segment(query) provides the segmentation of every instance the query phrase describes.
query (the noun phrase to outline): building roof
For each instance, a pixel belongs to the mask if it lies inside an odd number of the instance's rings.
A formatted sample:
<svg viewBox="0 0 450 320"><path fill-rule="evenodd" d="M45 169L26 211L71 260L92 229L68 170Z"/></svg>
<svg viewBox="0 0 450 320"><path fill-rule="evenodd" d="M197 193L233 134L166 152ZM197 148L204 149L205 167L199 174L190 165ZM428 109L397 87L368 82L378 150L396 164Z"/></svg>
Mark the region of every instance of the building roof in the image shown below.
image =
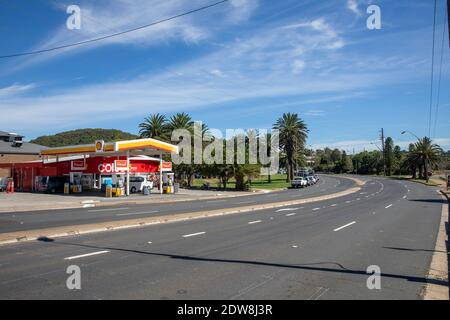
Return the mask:
<svg viewBox="0 0 450 320"><path fill-rule="evenodd" d="M41 151L42 150L48 148L43 146L27 142L22 142L22 146L14 146L13 143L0 140L0 154L12 154L39 155Z"/></svg>
<svg viewBox="0 0 450 320"><path fill-rule="evenodd" d="M3 131L0 130L0 136L7 137L24 137L16 133Z"/></svg>

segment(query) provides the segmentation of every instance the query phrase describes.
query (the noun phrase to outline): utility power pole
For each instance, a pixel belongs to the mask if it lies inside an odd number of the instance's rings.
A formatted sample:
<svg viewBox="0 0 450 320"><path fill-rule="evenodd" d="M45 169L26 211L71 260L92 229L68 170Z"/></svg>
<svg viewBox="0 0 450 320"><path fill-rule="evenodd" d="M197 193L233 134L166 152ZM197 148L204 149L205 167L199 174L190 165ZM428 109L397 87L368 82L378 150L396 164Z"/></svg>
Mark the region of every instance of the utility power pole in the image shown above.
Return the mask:
<svg viewBox="0 0 450 320"><path fill-rule="evenodd" d="M450 0L447 0L447 12L448 28L447 30L449 34L449 47L450 45Z"/></svg>
<svg viewBox="0 0 450 320"><path fill-rule="evenodd" d="M383 171L385 177L386 175L386 165L385 148L385 143L384 134L384 130L382 127L381 132L381 138L383 158Z"/></svg>

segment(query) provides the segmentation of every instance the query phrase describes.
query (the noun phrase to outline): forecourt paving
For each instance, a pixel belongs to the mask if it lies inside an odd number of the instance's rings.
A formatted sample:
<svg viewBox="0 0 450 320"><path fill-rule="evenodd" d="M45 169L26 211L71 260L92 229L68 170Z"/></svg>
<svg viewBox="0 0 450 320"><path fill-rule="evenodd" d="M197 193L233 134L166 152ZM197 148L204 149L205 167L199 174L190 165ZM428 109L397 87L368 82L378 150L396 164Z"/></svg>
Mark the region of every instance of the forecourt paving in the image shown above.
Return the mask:
<svg viewBox="0 0 450 320"><path fill-rule="evenodd" d="M117 299L365 299L418 299L422 296L441 218L442 200L436 189L413 183L373 178L369 178L360 191L346 196L293 207L255 211L248 213L162 224L140 228L60 238L54 240L30 242L0 247L0 299ZM66 268L70 265L77 265L81 268L82 290L68 290ZM380 290L369 290L366 285L368 276L365 270L372 265L378 266L382 273Z"/></svg>

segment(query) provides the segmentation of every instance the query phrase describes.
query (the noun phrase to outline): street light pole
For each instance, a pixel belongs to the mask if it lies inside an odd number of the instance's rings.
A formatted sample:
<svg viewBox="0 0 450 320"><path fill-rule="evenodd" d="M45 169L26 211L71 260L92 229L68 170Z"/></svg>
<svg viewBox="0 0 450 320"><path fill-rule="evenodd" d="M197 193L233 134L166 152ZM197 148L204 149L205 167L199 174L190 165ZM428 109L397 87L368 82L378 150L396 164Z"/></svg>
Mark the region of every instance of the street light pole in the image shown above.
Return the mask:
<svg viewBox="0 0 450 320"><path fill-rule="evenodd" d="M383 163L383 171L385 177L386 175L386 163L385 146L384 134L384 130L382 127L381 132L381 137L382 147Z"/></svg>
<svg viewBox="0 0 450 320"><path fill-rule="evenodd" d="M401 134L404 135L406 133L408 133L412 135L418 139L419 140L421 139L415 134L410 131L406 130L404 131L402 131Z"/></svg>

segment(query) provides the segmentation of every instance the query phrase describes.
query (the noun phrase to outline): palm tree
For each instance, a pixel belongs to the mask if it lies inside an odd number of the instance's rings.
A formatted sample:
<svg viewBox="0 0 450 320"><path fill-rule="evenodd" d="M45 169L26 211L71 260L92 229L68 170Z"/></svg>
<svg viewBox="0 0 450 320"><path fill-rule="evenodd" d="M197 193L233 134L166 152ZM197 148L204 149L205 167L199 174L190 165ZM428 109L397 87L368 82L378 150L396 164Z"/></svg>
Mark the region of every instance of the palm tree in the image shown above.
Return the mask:
<svg viewBox="0 0 450 320"><path fill-rule="evenodd" d="M178 129L183 129L192 130L194 122L192 120L191 116L184 112L180 113L177 113L171 117L168 123L168 127L169 131L172 131Z"/></svg>
<svg viewBox="0 0 450 320"><path fill-rule="evenodd" d="M168 136L167 131L168 127L167 126L167 121L166 116L158 113L157 114L153 114L145 119L140 125L139 123L140 133L141 137L146 138L154 138L167 141Z"/></svg>
<svg viewBox="0 0 450 320"><path fill-rule="evenodd" d="M442 148L438 144L433 144L431 139L427 137L423 137L425 138L420 139L415 143L413 152L415 155L416 159L423 167L424 173L424 177L428 183L429 178L428 173L430 167L432 167L438 163L442 156L443 152Z"/></svg>
<svg viewBox="0 0 450 320"><path fill-rule="evenodd" d="M405 160L405 165L408 169L412 175L412 179L416 179L417 175L417 170L419 161L418 156L416 152L415 145L411 143L409 146L409 151Z"/></svg>
<svg viewBox="0 0 450 320"><path fill-rule="evenodd" d="M282 148L286 155L287 161L287 173L288 171L287 182L291 181L294 175L294 166L296 159L296 153L302 150L308 135L309 130L303 120L299 118L298 114L284 113L282 117L277 120L277 121L272 128L279 131L279 138L280 148Z"/></svg>

